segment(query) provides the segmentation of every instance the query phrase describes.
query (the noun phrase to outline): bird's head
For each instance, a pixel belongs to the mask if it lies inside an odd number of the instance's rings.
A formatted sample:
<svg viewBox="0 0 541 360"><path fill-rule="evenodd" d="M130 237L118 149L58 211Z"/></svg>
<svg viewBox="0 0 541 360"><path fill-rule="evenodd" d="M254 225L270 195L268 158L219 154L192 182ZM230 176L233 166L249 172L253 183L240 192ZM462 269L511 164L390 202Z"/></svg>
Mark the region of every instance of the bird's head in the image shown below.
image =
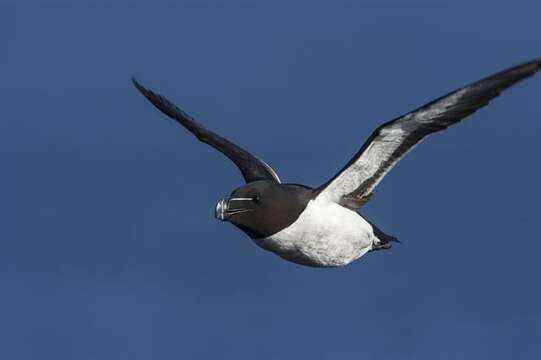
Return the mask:
<svg viewBox="0 0 541 360"><path fill-rule="evenodd" d="M273 234L290 224L293 217L295 220L305 207L299 205L298 195L288 187L272 181L254 181L238 188L232 192L229 198L222 199L217 203L215 211L215 217L220 220L230 222L242 230L248 235L253 238L262 238Z"/></svg>

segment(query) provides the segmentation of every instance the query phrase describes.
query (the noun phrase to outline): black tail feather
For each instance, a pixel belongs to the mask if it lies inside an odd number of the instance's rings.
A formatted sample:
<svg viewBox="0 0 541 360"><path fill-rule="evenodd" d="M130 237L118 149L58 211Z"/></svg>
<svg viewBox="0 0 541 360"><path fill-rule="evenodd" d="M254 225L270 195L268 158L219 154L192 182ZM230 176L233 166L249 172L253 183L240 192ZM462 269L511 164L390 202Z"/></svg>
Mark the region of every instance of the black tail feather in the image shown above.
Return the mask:
<svg viewBox="0 0 541 360"><path fill-rule="evenodd" d="M364 219L369 222L373 229L374 234L380 241L380 245L385 245L391 243L403 243L397 238L393 236L392 236L385 233L374 224L368 220Z"/></svg>

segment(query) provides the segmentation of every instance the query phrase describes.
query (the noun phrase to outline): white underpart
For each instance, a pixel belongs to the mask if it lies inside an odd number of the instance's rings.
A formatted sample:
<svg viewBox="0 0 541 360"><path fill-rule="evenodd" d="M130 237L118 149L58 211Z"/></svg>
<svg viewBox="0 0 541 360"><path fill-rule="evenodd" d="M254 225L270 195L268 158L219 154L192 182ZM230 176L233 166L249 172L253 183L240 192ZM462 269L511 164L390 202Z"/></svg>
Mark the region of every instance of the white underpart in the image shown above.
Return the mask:
<svg viewBox="0 0 541 360"><path fill-rule="evenodd" d="M372 226L357 213L332 202L319 199L310 200L306 208L295 222L288 227L269 237L255 240L257 244L266 249L274 252L285 259L305 265L328 267L345 265L357 259L373 248L373 244L380 242L373 234Z"/></svg>

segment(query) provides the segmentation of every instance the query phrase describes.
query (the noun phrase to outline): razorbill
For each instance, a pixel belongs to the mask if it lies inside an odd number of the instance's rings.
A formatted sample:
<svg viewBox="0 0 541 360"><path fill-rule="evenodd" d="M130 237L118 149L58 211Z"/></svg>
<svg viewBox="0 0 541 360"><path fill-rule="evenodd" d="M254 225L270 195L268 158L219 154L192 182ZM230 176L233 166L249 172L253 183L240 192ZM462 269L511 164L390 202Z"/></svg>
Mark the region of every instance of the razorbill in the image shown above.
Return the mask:
<svg viewBox="0 0 541 360"><path fill-rule="evenodd" d="M296 184L282 183L274 170L266 163L235 144L208 130L164 97L144 87L132 78L135 86L154 106L193 133L199 140L208 144L221 152L237 165L247 184L234 190L229 197L218 201L215 210L215 218L230 222L246 233L255 243L287 260L304 265L318 267L332 267L345 265L359 258L370 251L389 248L396 239L386 234L357 212L371 197L376 186L393 166L428 134L443 130L475 112L512 85L532 75L541 68L541 58L505 70L456 90L404 115L385 123L376 129L356 154L336 175L319 187L313 188Z"/></svg>

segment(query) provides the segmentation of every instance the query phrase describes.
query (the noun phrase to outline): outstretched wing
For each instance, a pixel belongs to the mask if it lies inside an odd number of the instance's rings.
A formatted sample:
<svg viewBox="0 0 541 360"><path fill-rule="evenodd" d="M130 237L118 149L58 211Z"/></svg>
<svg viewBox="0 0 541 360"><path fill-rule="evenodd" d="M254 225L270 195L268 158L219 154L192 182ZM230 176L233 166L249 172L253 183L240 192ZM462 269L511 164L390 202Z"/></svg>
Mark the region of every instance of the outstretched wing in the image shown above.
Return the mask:
<svg viewBox="0 0 541 360"><path fill-rule="evenodd" d="M132 79L134 85L156 108L179 123L192 133L201 141L213 147L222 153L235 163L240 170L244 178L247 183L259 180L271 180L280 183L280 179L274 170L266 163L235 144L220 136L208 130L204 127L193 120L190 116L180 109L166 98L144 87L134 79Z"/></svg>
<svg viewBox="0 0 541 360"><path fill-rule="evenodd" d="M318 197L322 197L340 204L351 209L358 209L368 201L374 189L391 168L410 150L428 134L443 130L470 115L499 95L501 91L532 75L541 68L541 58L508 69L461 88L435 100L415 110L382 125L376 129L362 147L338 174L317 189Z"/></svg>

